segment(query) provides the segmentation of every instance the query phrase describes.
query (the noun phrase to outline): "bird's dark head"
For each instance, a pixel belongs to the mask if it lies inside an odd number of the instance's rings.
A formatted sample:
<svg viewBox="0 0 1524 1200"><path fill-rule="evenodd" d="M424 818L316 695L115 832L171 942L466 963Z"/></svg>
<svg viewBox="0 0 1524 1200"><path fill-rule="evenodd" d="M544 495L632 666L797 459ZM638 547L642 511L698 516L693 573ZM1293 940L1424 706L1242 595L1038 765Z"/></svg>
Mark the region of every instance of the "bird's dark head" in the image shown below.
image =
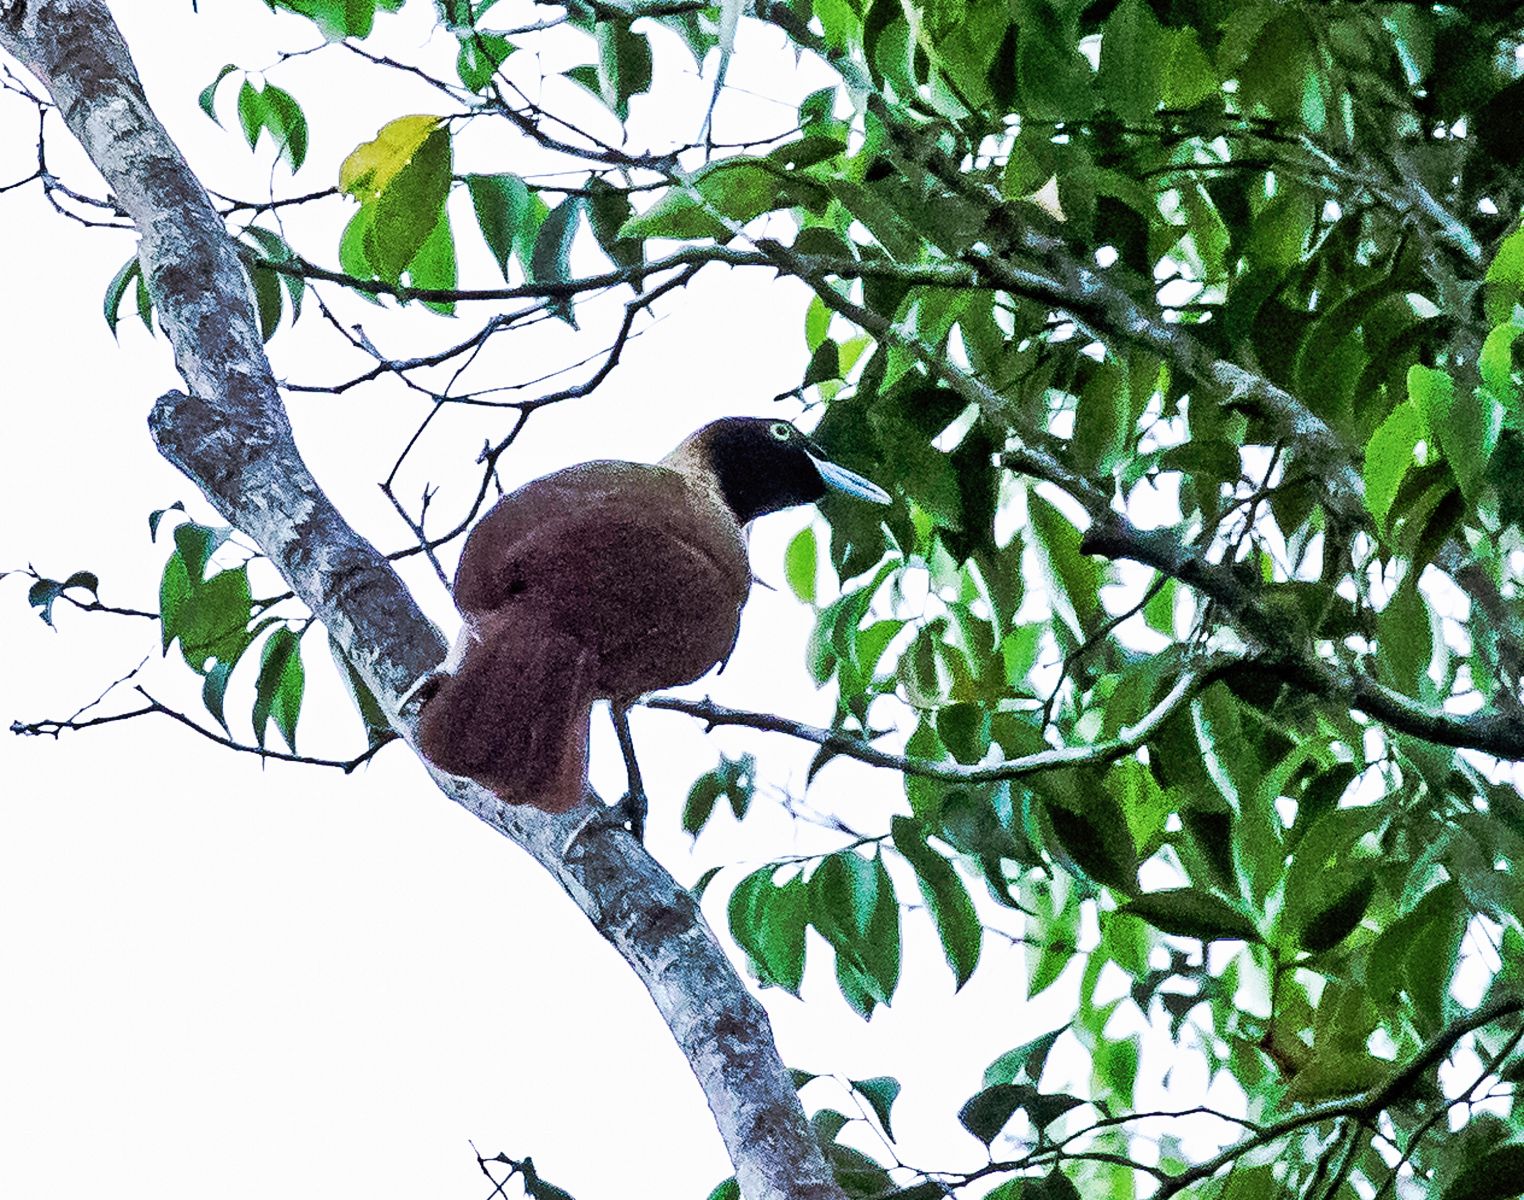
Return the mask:
<svg viewBox="0 0 1524 1200"><path fill-rule="evenodd" d="M715 421L696 432L673 455L685 458L716 476L720 490L741 525L765 513L820 500L829 489L876 503L889 504L892 498L874 483L828 460L819 446L784 419L733 417Z"/></svg>

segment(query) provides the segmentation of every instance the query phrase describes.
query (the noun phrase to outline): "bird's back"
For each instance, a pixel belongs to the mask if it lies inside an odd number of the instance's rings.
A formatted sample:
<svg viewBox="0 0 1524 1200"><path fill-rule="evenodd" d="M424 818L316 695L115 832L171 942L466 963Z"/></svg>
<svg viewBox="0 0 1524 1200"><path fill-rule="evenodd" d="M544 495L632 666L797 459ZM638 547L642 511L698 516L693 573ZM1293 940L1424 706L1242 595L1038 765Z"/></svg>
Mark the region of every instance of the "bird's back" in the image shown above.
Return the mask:
<svg viewBox="0 0 1524 1200"><path fill-rule="evenodd" d="M590 653L598 695L620 699L694 679L729 654L736 635L739 610L749 590L750 571L741 530L722 501L677 470L646 464L592 461L537 479L501 499L467 540L455 581L456 604L479 631L499 620L531 612L542 625L574 639Z"/></svg>

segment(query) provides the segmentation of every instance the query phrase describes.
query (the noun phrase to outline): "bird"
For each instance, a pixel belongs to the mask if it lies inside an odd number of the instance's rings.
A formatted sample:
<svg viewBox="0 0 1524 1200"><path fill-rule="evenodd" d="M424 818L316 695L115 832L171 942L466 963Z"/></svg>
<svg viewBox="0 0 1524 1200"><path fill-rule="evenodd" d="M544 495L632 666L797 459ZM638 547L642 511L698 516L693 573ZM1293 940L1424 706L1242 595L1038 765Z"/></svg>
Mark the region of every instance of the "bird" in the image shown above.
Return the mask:
<svg viewBox="0 0 1524 1200"><path fill-rule="evenodd" d="M464 625L445 663L417 686L425 695L416 731L421 755L440 771L477 781L507 803L565 813L588 798L588 745L593 705L609 700L630 774L630 829L641 837L645 806L624 712L640 695L696 680L730 656L752 580L744 530L757 516L821 499L829 489L881 505L892 498L873 482L829 460L817 444L787 420L728 416L697 429L657 464L607 460L584 462L532 481L499 499L467 536L451 590Z"/></svg>

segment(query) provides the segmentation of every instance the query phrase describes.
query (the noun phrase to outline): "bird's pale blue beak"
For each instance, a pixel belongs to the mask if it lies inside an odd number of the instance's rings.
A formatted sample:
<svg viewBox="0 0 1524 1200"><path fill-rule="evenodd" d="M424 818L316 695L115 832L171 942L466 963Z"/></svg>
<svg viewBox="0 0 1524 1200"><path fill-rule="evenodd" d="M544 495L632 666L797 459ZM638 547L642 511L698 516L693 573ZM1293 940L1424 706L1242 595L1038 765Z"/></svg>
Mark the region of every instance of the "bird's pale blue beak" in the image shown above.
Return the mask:
<svg viewBox="0 0 1524 1200"><path fill-rule="evenodd" d="M809 453L809 458L815 466L823 482L830 488L845 494L886 506L892 503L891 495L867 479L814 453Z"/></svg>

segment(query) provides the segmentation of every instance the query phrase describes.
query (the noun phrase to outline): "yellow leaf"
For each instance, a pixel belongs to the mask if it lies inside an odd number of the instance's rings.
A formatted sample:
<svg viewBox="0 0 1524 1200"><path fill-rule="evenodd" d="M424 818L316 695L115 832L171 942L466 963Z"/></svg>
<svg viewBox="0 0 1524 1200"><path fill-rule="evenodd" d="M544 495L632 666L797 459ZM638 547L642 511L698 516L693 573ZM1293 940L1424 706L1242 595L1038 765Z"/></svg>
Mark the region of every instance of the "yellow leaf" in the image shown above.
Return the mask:
<svg viewBox="0 0 1524 1200"><path fill-rule="evenodd" d="M427 115L410 115L393 120L380 129L375 139L359 146L344 160L339 172L339 188L364 203L378 197L411 161L433 132L444 123L444 118Z"/></svg>

